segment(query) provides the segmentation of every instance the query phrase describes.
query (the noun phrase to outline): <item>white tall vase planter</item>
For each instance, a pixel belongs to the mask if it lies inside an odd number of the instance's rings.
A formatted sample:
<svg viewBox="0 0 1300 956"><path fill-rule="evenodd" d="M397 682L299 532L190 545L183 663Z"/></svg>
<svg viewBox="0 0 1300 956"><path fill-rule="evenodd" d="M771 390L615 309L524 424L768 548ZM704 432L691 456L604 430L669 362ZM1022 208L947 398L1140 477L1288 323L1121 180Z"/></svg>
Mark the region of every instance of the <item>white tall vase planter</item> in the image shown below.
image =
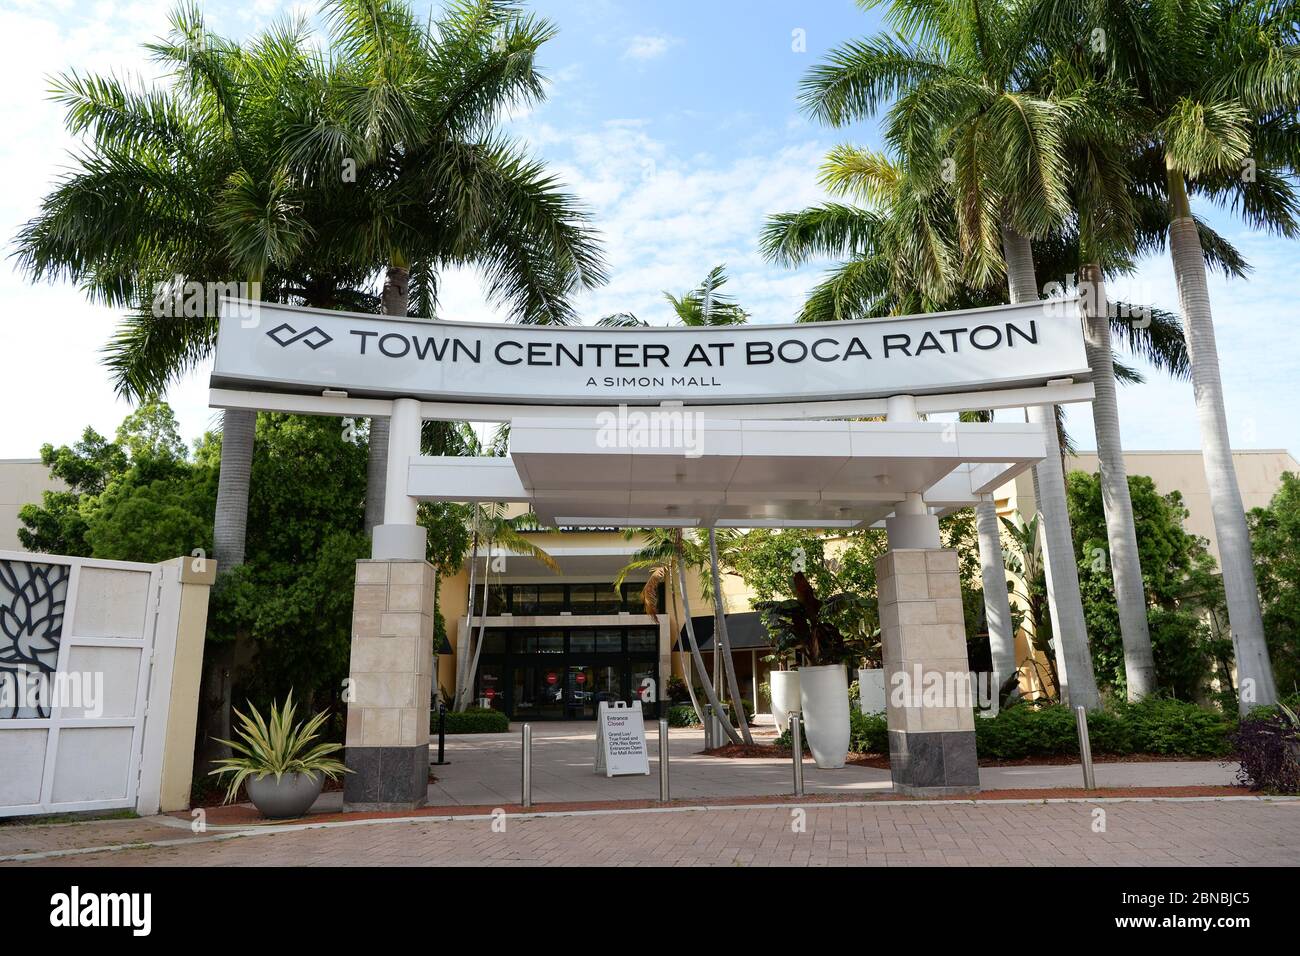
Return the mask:
<svg viewBox="0 0 1300 956"><path fill-rule="evenodd" d="M769 681L771 689L771 706L778 733L785 732L789 726L789 713L801 709L799 672L794 670L769 672Z"/></svg>
<svg viewBox="0 0 1300 956"><path fill-rule="evenodd" d="M806 739L819 769L837 769L845 766L850 738L850 727L847 673L843 664L799 668L800 699Z"/></svg>

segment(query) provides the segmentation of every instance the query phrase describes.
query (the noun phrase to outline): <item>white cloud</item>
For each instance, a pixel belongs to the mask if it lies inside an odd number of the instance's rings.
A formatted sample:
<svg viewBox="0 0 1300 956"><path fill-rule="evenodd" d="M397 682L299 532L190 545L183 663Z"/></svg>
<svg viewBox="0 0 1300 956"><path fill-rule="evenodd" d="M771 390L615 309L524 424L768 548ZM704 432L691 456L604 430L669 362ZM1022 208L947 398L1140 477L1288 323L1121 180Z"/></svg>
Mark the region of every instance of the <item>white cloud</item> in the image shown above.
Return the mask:
<svg viewBox="0 0 1300 956"><path fill-rule="evenodd" d="M672 47L682 43L682 39L663 34L637 35L629 38L624 49L623 58L641 61L649 61L662 56Z"/></svg>

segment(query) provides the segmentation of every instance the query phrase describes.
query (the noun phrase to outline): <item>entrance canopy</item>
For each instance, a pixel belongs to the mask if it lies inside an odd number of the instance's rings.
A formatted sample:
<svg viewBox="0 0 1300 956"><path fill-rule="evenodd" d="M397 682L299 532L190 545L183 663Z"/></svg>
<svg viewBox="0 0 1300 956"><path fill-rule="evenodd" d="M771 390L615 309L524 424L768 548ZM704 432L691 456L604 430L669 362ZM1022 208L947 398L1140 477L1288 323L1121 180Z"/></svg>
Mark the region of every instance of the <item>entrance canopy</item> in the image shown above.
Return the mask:
<svg viewBox="0 0 1300 956"><path fill-rule="evenodd" d="M1039 425L902 422L797 422L708 419L683 411L666 413L661 424L650 424L658 413L644 414L645 426L634 425L636 412L623 418L630 423L606 433L599 419L514 419L508 458L416 457L409 463L408 494L422 500L528 502L542 523L564 526L854 527L882 520L910 495L920 493L930 507L941 510L969 506L1045 456L1045 440Z"/></svg>

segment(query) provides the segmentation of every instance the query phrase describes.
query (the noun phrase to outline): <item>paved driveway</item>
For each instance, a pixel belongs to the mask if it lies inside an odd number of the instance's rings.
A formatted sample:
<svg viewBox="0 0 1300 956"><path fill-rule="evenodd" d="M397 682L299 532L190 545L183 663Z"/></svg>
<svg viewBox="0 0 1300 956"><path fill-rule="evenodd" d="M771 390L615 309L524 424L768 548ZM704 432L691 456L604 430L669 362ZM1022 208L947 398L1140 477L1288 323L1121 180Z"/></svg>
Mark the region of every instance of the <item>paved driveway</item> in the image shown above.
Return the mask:
<svg viewBox="0 0 1300 956"><path fill-rule="evenodd" d="M179 846L124 849L116 852L34 861L34 865L112 866L369 865L852 865L897 866L920 865L1176 865L1199 866L1296 865L1300 862L1300 801L1270 802L1248 798L1224 801L908 804L780 806L666 811L625 811L497 819L487 817L415 822L379 822L195 840Z"/></svg>

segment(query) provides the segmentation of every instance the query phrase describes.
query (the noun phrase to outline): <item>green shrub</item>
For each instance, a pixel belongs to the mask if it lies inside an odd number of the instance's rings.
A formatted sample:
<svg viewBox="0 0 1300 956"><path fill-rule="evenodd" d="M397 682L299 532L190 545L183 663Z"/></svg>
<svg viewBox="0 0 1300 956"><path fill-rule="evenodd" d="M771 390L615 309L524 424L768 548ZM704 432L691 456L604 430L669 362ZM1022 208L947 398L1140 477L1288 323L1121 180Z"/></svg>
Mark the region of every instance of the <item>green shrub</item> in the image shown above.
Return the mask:
<svg viewBox="0 0 1300 956"><path fill-rule="evenodd" d="M504 712L486 708L470 708L461 712L447 711L446 716L446 734L456 734L503 733L509 731L509 719ZM437 733L439 717L436 709L431 716L431 732Z"/></svg>
<svg viewBox="0 0 1300 956"><path fill-rule="evenodd" d="M1094 754L1127 755L1136 752L1131 725L1116 709L1090 712L1088 719L1090 745Z"/></svg>
<svg viewBox="0 0 1300 956"><path fill-rule="evenodd" d="M1236 729L1236 721L1219 712L1206 709L1189 702L1149 697L1135 703L1120 703L1113 706L1114 714L1126 723L1132 742L1132 752L1184 756L1224 756L1232 752L1230 737ZM1099 750L1093 740L1093 751Z"/></svg>
<svg viewBox="0 0 1300 956"><path fill-rule="evenodd" d="M1151 754L1194 757L1223 756L1231 752L1230 736L1235 728L1235 721L1221 713L1186 702L1152 697L1136 703L1117 703L1106 709L1088 714L1090 746L1094 754L1114 755ZM1068 707L1050 706L1037 709L1024 705L1010 707L992 718L975 718L977 752L981 758L1012 760L1028 757L1078 755L1078 743L1074 712Z"/></svg>
<svg viewBox="0 0 1300 956"><path fill-rule="evenodd" d="M693 707L688 704L683 705L675 705L668 708L666 715L670 727L687 727L700 726L700 722Z"/></svg>
<svg viewBox="0 0 1300 956"><path fill-rule="evenodd" d="M850 751L857 753L887 754L889 750L886 716L882 713L864 714L855 706L850 712Z"/></svg>
<svg viewBox="0 0 1300 956"><path fill-rule="evenodd" d="M1011 760L1035 756L1046 756L1078 753L1075 718L1067 707L1054 706L1037 709L1022 705L1008 708L991 718L975 717L976 747L980 758Z"/></svg>

